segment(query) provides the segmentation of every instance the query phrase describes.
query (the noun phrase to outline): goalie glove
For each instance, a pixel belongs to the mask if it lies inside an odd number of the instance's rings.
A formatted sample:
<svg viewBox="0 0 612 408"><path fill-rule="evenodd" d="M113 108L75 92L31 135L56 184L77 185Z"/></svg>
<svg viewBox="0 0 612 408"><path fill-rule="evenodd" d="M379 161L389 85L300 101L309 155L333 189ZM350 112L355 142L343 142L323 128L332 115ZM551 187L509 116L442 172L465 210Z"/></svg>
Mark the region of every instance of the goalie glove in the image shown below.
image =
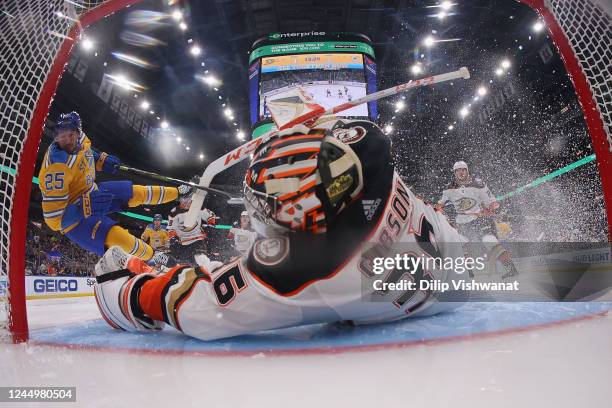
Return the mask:
<svg viewBox="0 0 612 408"><path fill-rule="evenodd" d="M143 312L138 303L138 296L143 284L147 281L154 278L154 274L144 273L137 275L128 269L129 255L117 246L109 248L104 255L95 266L96 283L94 285L94 293L99 310L106 322L113 328L129 331L157 330L162 328L164 323L150 318Z"/></svg>

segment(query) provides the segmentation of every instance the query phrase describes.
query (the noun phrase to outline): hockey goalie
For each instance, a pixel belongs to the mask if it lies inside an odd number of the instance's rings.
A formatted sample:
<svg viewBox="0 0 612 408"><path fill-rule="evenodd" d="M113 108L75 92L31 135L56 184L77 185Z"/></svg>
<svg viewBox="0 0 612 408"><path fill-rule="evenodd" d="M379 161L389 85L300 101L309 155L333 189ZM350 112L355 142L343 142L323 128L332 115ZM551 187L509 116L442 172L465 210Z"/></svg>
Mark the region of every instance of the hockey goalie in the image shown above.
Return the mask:
<svg viewBox="0 0 612 408"><path fill-rule="evenodd" d="M402 244L415 244L442 257L461 257L460 238L441 213L420 199L407 187L394 170L389 138L372 122L329 119L309 128L302 125L281 132L261 144L253 154L244 182L244 200L254 228L260 236L246 255L228 264L208 261L199 266L182 264L160 273L134 273L129 266L130 257L117 247L110 248L96 266L95 294L102 315L112 327L129 331L159 330L166 323L188 335L203 340L218 339L272 329L316 323L348 321L358 324L377 323L433 314L456 307L467 294L455 291L455 302L446 301L448 294L430 290L405 291L399 298L396 292L377 291L371 283L374 279L387 278L393 274L375 275L367 267L368 254L374 246L378 254L395 255ZM453 273L449 270L436 268L411 275L413 280L432 279L448 281Z"/></svg>

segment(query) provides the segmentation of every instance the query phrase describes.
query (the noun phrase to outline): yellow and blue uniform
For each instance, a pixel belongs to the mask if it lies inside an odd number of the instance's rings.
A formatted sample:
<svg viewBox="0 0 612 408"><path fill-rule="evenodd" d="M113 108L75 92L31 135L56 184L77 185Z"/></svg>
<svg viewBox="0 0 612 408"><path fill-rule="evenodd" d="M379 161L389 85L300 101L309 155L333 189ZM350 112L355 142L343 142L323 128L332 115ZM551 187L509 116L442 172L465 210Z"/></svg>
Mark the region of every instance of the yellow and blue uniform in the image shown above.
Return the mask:
<svg viewBox="0 0 612 408"><path fill-rule="evenodd" d="M153 255L153 248L118 225L116 221L106 215L126 208L147 204L161 204L177 199L179 191L173 187L132 185L131 181L115 181L95 183L96 171L102 171L105 167L105 162L109 156L105 153L100 153L93 150L89 138L81 133L78 150L71 154L65 151L55 142L50 145L44 157L39 176L39 184L43 199L42 204L44 220L52 230L59 231L81 247L102 256L106 247L118 245L126 252L145 260L150 259ZM90 196L98 192L112 194L112 201L108 210L104 215L92 214L90 204ZM74 217L75 207L79 206L80 217Z"/></svg>
<svg viewBox="0 0 612 408"><path fill-rule="evenodd" d="M155 250L161 247L166 246L169 240L169 236L167 230L161 225L157 230L153 224L149 224L145 229L141 237L142 240L149 243Z"/></svg>

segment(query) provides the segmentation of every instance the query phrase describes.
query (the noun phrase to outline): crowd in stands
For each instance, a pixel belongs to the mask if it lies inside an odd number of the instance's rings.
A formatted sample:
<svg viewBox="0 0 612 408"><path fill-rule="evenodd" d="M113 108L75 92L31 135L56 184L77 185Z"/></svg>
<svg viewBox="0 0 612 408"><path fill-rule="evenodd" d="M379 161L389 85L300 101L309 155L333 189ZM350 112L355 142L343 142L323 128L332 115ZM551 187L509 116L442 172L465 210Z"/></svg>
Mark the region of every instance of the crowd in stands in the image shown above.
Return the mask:
<svg viewBox="0 0 612 408"><path fill-rule="evenodd" d="M44 226L37 222L30 222L27 229L26 248L26 274L33 275L64 276L92 276L95 264L98 260L97 256L86 251L73 244L65 237L60 234L53 232Z"/></svg>

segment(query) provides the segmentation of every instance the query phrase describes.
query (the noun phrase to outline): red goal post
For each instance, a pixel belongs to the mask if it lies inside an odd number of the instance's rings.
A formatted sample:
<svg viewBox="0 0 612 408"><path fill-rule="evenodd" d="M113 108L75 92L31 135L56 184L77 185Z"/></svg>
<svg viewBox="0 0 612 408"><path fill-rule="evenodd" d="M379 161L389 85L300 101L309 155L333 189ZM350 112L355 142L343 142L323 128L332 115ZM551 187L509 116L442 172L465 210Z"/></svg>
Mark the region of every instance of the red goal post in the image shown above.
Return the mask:
<svg viewBox="0 0 612 408"><path fill-rule="evenodd" d="M14 342L26 341L29 335L25 302L25 246L31 185L38 150L46 117L65 65L84 27L116 11L134 4L140 0L77 0L65 1L30 0L0 3L0 40L7 48L0 57L0 102L2 106L0 152L0 199L2 203L0 246L0 279L6 279L5 312L0 311L0 339L3 332L10 334ZM612 8L606 0L517 0L532 7L541 15L561 55L582 107L596 156L608 217L608 230L612 238L612 91L610 81L612 77L612 42L610 35Z"/></svg>

